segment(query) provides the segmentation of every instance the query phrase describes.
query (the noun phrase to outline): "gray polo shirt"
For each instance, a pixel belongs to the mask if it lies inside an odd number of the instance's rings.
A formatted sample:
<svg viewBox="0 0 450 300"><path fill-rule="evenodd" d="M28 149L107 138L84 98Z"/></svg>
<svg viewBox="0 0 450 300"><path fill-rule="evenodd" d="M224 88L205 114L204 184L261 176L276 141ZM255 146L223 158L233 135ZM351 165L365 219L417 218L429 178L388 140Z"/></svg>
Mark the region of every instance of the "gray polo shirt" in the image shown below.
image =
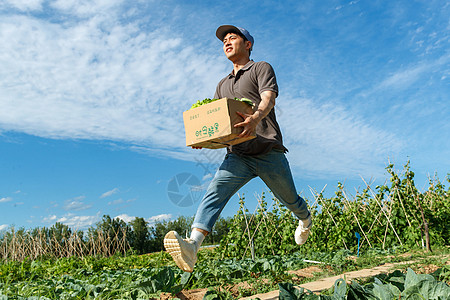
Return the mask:
<svg viewBox="0 0 450 300"><path fill-rule="evenodd" d="M257 108L261 100L261 93L265 91L274 91L278 97L278 87L274 70L271 65L264 61L256 62L251 60L241 69L235 74L231 73L221 80L217 86L214 98L247 98L252 100ZM277 122L274 107L270 112L258 125L256 129L256 138L233 146L228 147L228 152L235 153L241 155L256 155L268 153L272 148L288 151L283 145L281 131Z"/></svg>

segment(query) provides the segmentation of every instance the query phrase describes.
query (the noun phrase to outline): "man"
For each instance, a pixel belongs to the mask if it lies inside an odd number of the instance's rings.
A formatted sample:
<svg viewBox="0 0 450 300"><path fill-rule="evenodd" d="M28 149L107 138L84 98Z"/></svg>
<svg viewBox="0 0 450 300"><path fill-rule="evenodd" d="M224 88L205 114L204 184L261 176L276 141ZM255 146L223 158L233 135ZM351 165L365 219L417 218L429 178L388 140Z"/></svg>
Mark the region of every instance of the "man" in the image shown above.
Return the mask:
<svg viewBox="0 0 450 300"><path fill-rule="evenodd" d="M226 156L210 184L204 197L199 206L192 226L193 230L189 239L183 239L174 231L167 233L164 240L164 245L168 253L172 256L178 267L187 272L192 272L197 259L197 253L206 235L211 231L213 226L227 202L240 188L253 178L259 176L266 184L280 201L296 215L299 220L299 225L295 232L294 236L296 243L300 245L305 243L312 225L310 214L305 201L297 194L289 166L285 156L286 149L283 145L281 132L275 116L274 108L278 90L275 74L271 66L265 62L255 62L249 58L254 44L254 40L247 30L230 25L224 25L217 28L216 35L223 43L223 50L226 56L233 64L233 71L220 81L216 89L214 98L247 98L252 100L255 108L253 114L238 113L244 120L234 126L243 128L240 137L246 137L256 132L256 138L240 144L228 147Z"/></svg>

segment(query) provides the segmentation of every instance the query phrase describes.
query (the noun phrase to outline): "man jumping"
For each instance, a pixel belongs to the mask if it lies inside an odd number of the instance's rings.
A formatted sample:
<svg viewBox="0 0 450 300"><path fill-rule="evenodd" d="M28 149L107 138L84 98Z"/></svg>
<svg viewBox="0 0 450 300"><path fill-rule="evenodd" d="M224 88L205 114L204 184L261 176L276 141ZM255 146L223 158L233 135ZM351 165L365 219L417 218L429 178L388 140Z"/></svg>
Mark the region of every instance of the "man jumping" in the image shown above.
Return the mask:
<svg viewBox="0 0 450 300"><path fill-rule="evenodd" d="M312 225L311 216L306 203L297 193L292 176L289 164L285 156L287 150L283 145L281 131L276 119L274 107L276 98L278 94L278 87L274 71L270 64L264 61L256 62L250 59L250 54L253 48L254 39L246 29L224 24L217 29L216 35L223 44L223 50L226 56L233 64L233 71L220 81L217 86L214 98L247 98L252 100L255 108L252 114L238 113L244 120L234 126L244 129L239 137L246 137L256 133L256 138L227 148L227 153L222 163L211 182L198 208L193 224L190 238L184 240L174 231L167 233L164 240L164 245L167 251L173 258L178 267L187 272L192 272L197 259L197 253L205 237L212 229L221 212L231 197L243 186L253 178L260 177L280 201L284 205L294 213L299 220L299 224L294 234L294 238L297 244L301 245L306 242Z"/></svg>

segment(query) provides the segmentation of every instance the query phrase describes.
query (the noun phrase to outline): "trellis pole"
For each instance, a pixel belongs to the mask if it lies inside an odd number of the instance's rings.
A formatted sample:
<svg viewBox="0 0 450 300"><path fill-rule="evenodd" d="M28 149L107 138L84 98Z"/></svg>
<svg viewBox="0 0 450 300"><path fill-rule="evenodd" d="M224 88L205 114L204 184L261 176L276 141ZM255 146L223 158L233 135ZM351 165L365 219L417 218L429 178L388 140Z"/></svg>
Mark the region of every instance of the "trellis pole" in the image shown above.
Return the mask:
<svg viewBox="0 0 450 300"><path fill-rule="evenodd" d="M358 218L357 218L356 214L352 211L354 217L357 223L359 228L363 234L369 245L371 249L372 247L372 246L369 239L368 238L361 225ZM345 191L344 189L342 190L344 197L344 198L347 202L349 206L350 207L351 207L351 203L350 202L347 198L347 196Z"/></svg>
<svg viewBox="0 0 450 300"><path fill-rule="evenodd" d="M390 220L390 218L388 217L383 209L382 205L381 205L372 189L369 185L367 185L366 181L361 177L364 182L368 187L374 198L385 216L389 224L394 232L395 235L399 241L402 246L403 246L403 244L394 227ZM388 200L392 201L389 196L386 197L390 198Z"/></svg>
<svg viewBox="0 0 450 300"><path fill-rule="evenodd" d="M328 207L325 206L326 211L337 228L337 224L333 217L331 213L329 212ZM311 189L311 194L312 192L314 199L315 197L315 203L322 204L320 203L319 202L319 197L316 198L316 197L312 191ZM343 242L345 249L348 250L348 247L347 247L344 239L341 235L341 238ZM324 189L323 189L321 193L319 194L322 194ZM323 205L322 208L324 207Z"/></svg>

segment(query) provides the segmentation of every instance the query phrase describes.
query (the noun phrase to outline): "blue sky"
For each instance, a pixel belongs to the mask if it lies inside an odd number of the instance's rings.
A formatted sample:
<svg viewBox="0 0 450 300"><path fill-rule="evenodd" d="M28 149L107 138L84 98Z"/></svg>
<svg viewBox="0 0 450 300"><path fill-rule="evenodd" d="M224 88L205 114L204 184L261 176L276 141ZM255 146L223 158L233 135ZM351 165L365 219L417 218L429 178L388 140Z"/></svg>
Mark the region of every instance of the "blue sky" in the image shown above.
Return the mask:
<svg viewBox="0 0 450 300"><path fill-rule="evenodd" d="M189 185L181 185L179 192L172 189L179 179L194 178L205 187L224 155L224 150L193 150L185 147L182 113L195 101L213 96L216 83L232 70L215 35L216 28L223 24L233 24L248 29L255 39L252 57L255 61L265 60L274 66L280 90L276 109L298 191L311 199L311 189L333 193L338 181L344 182L350 193L365 185L361 178L376 185L387 180L384 168L390 160L400 169L410 159L418 188L426 189L428 176L438 175L443 180L450 169L450 107L450 1L193 1L55 0L5 0L0 3L0 175L0 228L50 226L59 221L79 230L93 225L105 214L128 221L137 216L152 221L193 215L203 191L195 191L190 205L180 206L171 195L188 195ZM267 190L259 180L254 180L238 193L246 195L249 210L256 208L258 195ZM238 206L235 196L224 211L223 216L234 214Z"/></svg>

